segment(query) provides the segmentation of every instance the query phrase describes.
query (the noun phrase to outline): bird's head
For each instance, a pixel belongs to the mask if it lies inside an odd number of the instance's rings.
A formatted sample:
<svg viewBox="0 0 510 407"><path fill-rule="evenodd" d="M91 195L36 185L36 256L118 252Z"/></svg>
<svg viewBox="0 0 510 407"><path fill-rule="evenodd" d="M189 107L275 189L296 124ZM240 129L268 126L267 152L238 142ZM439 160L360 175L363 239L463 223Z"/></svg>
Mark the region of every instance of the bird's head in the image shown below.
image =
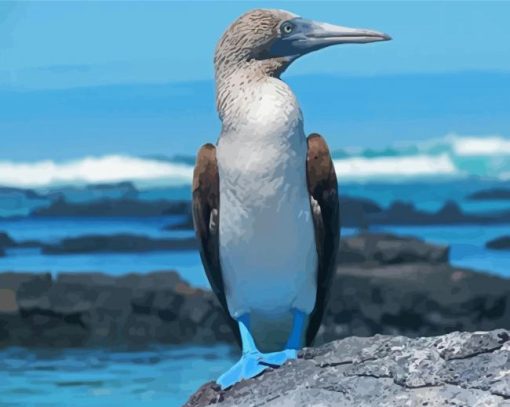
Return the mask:
<svg viewBox="0 0 510 407"><path fill-rule="evenodd" d="M215 63L216 71L233 71L248 65L258 65L268 74L272 76L279 76L288 66L292 62L303 55L335 44L361 44L379 41L386 41L392 38L388 35L374 30L351 28L305 19L294 14L283 10L263 9L257 9L248 12L237 19L224 33L217 46L215 56Z"/></svg>

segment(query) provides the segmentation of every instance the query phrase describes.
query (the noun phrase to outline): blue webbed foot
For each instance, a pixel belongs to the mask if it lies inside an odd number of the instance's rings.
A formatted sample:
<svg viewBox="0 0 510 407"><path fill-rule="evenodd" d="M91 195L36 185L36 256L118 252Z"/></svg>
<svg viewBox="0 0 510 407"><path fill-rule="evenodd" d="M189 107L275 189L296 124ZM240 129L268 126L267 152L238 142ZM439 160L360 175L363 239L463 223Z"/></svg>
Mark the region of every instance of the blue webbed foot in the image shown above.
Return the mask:
<svg viewBox="0 0 510 407"><path fill-rule="evenodd" d="M258 363L270 367L278 367L284 364L288 360L297 358L297 350L293 349L287 349L278 352L266 353L261 353L261 358Z"/></svg>
<svg viewBox="0 0 510 407"><path fill-rule="evenodd" d="M297 356L297 351L293 349L288 349L278 352L266 353L254 352L244 353L240 360L226 372L218 378L217 382L223 390L242 380L249 379L257 376L269 367L275 368L280 366L290 359L295 359Z"/></svg>
<svg viewBox="0 0 510 407"><path fill-rule="evenodd" d="M223 390L242 380L252 378L260 374L268 367L267 365L259 364L259 361L261 354L257 352L244 353L240 360L226 372L217 379L217 382Z"/></svg>

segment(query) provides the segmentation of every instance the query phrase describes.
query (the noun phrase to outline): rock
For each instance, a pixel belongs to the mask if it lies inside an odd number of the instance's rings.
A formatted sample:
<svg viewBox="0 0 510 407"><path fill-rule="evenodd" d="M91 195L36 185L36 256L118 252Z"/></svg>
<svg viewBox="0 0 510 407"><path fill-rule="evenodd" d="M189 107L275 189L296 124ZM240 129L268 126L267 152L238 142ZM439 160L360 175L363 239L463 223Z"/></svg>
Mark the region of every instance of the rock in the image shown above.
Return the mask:
<svg viewBox="0 0 510 407"><path fill-rule="evenodd" d="M132 182L119 182L117 183L112 183L94 184L78 187L74 186L62 187L55 187L50 189L47 194L48 198L55 201L62 200L69 202L79 203L112 199L117 200L121 199L136 200L138 197L138 191Z"/></svg>
<svg viewBox="0 0 510 407"><path fill-rule="evenodd" d="M0 273L0 293L9 296L4 302L0 301L0 346L143 346L151 343L194 344L233 343L233 337L224 315L211 292L191 287L176 272L157 272L157 273L111 276L100 273L60 273L56 279L47 273ZM458 330L468 331L510 328L510 280L478 272L453 267L446 262L448 248L435 246L413 239L381 234L365 234L342 239L337 270L332 282L330 300L315 345L350 336L371 336L376 334L403 335L410 337L439 335Z"/></svg>
<svg viewBox="0 0 510 407"><path fill-rule="evenodd" d="M404 263L387 265L339 264L336 276L332 283L330 300L315 344L322 343L348 336L370 336L378 333L394 335L404 335L412 337L438 335L458 330L466 331L489 330L500 328L510 329L510 280L478 272L453 267L446 263L429 264L423 263Z"/></svg>
<svg viewBox="0 0 510 407"><path fill-rule="evenodd" d="M510 250L510 235L506 235L494 239L486 243L486 247L490 249L499 250Z"/></svg>
<svg viewBox="0 0 510 407"><path fill-rule="evenodd" d="M510 189L500 188L492 188L494 189L489 189L478 191L467 196L466 199L471 200L510 200Z"/></svg>
<svg viewBox="0 0 510 407"><path fill-rule="evenodd" d="M171 224L163 227L162 230L172 231L189 230L193 230L193 220L191 216L187 216L183 221L176 224Z"/></svg>
<svg viewBox="0 0 510 407"><path fill-rule="evenodd" d="M213 382L205 384L190 398L184 407L198 407L214 405L229 406L346 406L390 406L394 407L405 406L499 406L510 405L510 375L510 332L501 329L489 332L455 332L443 336L412 339L400 336L375 336L366 338L352 337L332 342L317 348L309 348L301 351L297 360L291 361L276 369L269 369L258 377L239 383L222 392Z"/></svg>
<svg viewBox="0 0 510 407"><path fill-rule="evenodd" d="M359 227L364 228L368 227L369 223L368 217L373 214L380 213L383 209L373 201L363 198L358 198L347 196L340 194L339 204L341 216L341 223L343 227Z"/></svg>
<svg viewBox="0 0 510 407"><path fill-rule="evenodd" d="M0 232L0 249L10 247L12 247L16 245L15 241L6 233L4 232Z"/></svg>
<svg viewBox="0 0 510 407"><path fill-rule="evenodd" d="M419 210L411 203L396 201L390 205L390 207L379 212L375 212L366 215L366 223L358 226L375 225L437 225L460 224L494 224L510 222L510 211L506 211L490 213L464 213L457 203L450 201L445 203L442 208L435 212L430 212Z"/></svg>
<svg viewBox="0 0 510 407"><path fill-rule="evenodd" d="M48 207L35 209L32 213L33 216L45 217L66 216L78 217L85 216L97 217L148 216L160 216L176 214L188 214L190 211L190 202L186 201L167 201L163 200L155 201L150 201L127 199L106 199L98 201L74 203L59 199L54 202Z"/></svg>
<svg viewBox="0 0 510 407"><path fill-rule="evenodd" d="M0 300L0 346L76 347L81 346L144 346L150 343L191 344L206 344L218 342L233 342L233 336L211 293L207 291L192 288L174 272L156 272L143 275L129 274L118 278L98 273L85 273L61 274L55 279L49 274L0 273L0 294L9 293L9 298Z"/></svg>
<svg viewBox="0 0 510 407"><path fill-rule="evenodd" d="M157 251L180 250L193 250L197 248L197 243L195 238L181 239L156 239L140 235L121 234L115 235L87 235L74 238L67 238L56 244L42 244L42 252L45 254L61 254L84 253L117 252L138 252Z"/></svg>
<svg viewBox="0 0 510 407"><path fill-rule="evenodd" d="M428 244L418 239L410 237L399 237L391 234L373 233L363 233L359 235L347 238L341 239L337 260L341 264L362 263L379 265L421 262L434 264L439 263L445 263L448 261L449 249L447 246L433 245Z"/></svg>

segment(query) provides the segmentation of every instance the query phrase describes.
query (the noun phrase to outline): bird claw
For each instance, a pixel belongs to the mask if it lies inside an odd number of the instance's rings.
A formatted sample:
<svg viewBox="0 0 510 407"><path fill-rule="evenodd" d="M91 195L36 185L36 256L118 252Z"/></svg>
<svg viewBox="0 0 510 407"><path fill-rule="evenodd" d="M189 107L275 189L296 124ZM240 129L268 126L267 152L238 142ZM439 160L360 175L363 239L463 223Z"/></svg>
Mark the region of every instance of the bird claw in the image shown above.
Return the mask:
<svg viewBox="0 0 510 407"><path fill-rule="evenodd" d="M297 358L297 351L294 349L287 349L282 351L269 353L253 352L243 354L240 360L226 372L219 377L216 383L224 390L241 381L242 380L250 379L259 375L268 368L276 368L282 365L288 360Z"/></svg>

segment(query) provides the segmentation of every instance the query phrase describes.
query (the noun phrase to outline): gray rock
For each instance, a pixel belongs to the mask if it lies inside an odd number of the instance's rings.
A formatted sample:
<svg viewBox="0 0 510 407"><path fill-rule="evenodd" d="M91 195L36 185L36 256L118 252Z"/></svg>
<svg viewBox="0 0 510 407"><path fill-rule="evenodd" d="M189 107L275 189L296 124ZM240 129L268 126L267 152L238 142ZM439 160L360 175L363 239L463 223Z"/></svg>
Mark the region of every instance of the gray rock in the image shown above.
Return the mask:
<svg viewBox="0 0 510 407"><path fill-rule="evenodd" d="M233 343L233 337L224 315L211 292L191 287L175 272L166 271L143 274L129 274L117 277L98 273L60 273L55 279L48 273L0 273L0 346L140 346L155 342L174 344L209 344L221 342ZM492 330L498 328L510 328L510 280L450 266L446 261L447 248L427 244L415 239L381 235L365 234L344 239L341 245L337 271L332 283L330 300L315 345L350 336L403 335L410 337L439 335L454 331Z"/></svg>
<svg viewBox="0 0 510 407"><path fill-rule="evenodd" d="M213 382L205 384L191 397L185 407L199 407L213 405L228 406L342 406L387 407L410 406L510 406L510 331L496 330L488 332L455 332L444 336L412 339L400 336L376 336L368 338L352 337L301 351L298 359L290 362L277 369L269 369L256 378L241 382L223 392Z"/></svg>
<svg viewBox="0 0 510 407"><path fill-rule="evenodd" d="M510 235L506 235L494 239L487 242L486 245L487 248L497 250L509 250L510 252Z"/></svg>
<svg viewBox="0 0 510 407"><path fill-rule="evenodd" d="M47 254L56 255L76 253L129 252L163 251L176 250L195 250L198 246L195 238L174 239L172 238L160 239L152 238L140 235L126 234L117 234L115 235L87 235L70 238L66 238L56 244L46 244L42 245L42 253Z"/></svg>
<svg viewBox="0 0 510 407"><path fill-rule="evenodd" d="M447 263L450 249L446 246L428 244L418 239L410 237L404 237L381 233L363 233L358 235L342 239L339 247L338 260L340 264L359 263L368 263L374 265L379 265L422 262L435 264L438 263Z"/></svg>

